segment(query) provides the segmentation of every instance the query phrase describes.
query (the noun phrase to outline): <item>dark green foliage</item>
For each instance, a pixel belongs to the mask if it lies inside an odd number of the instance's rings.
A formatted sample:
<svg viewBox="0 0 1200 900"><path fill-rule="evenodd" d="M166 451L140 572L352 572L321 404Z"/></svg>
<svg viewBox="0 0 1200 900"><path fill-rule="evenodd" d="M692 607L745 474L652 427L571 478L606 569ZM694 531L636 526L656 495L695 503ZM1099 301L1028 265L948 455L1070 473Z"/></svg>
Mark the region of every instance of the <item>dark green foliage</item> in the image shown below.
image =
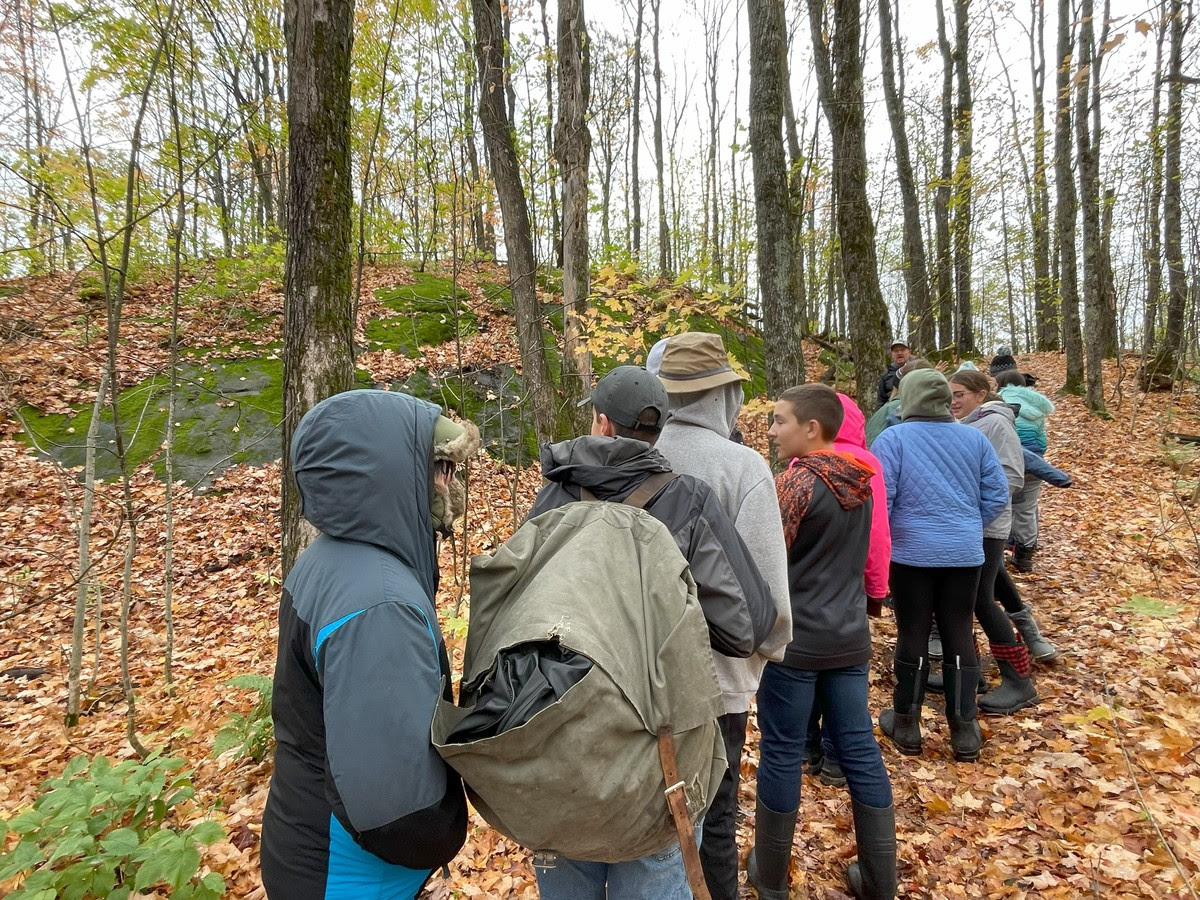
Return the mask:
<svg viewBox="0 0 1200 900"><path fill-rule="evenodd" d="M249 714L234 713L223 722L215 737L213 751L214 757L236 749L232 755L235 760L249 756L256 763L262 762L273 746L274 738L271 714L273 683L271 679L257 674L247 674L234 677L227 682L229 686L240 689L254 691L259 699Z"/></svg>
<svg viewBox="0 0 1200 900"><path fill-rule="evenodd" d="M20 888L7 895L8 900L103 900L124 900L132 894L167 884L174 899L215 900L225 893L224 879L214 872L199 878L201 848L226 838L222 826L209 820L185 827L172 822L174 809L194 796L190 772L184 770L182 760L153 755L143 762L129 760L113 765L107 758L79 756L72 759L61 777L45 782L42 794L30 809L0 824L0 847L8 835L19 836L18 842L0 856L0 883L24 874Z"/></svg>

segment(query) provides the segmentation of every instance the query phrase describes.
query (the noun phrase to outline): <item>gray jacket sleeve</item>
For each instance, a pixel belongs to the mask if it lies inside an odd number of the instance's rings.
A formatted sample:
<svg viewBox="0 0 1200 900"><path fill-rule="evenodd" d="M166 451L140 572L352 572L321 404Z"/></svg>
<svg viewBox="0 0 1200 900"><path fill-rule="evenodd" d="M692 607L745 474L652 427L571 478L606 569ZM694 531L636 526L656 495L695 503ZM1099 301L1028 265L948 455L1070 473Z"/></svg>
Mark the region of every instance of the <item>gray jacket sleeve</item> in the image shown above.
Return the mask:
<svg viewBox="0 0 1200 900"><path fill-rule="evenodd" d="M421 607L402 602L383 602L350 617L326 638L316 661L323 687L328 776L332 779L349 832L363 848L391 863L418 869L433 868L451 859L465 840L465 798L460 779L444 763L431 745L430 726L441 687L441 650L436 624Z"/></svg>
<svg viewBox="0 0 1200 900"><path fill-rule="evenodd" d="M1010 493L1016 493L1022 489L1024 482L1024 452L1015 429L1010 422L998 415L983 417L983 430L995 449L1002 465L1009 487Z"/></svg>
<svg viewBox="0 0 1200 900"><path fill-rule="evenodd" d="M777 617L770 589L757 568L748 549L714 494L707 491L701 514L692 531L691 544L686 554L693 578L696 582L698 599L706 614L713 648L724 655L740 658L749 658L771 633Z"/></svg>
<svg viewBox="0 0 1200 900"><path fill-rule="evenodd" d="M762 478L745 496L734 522L735 527L743 539L759 571L769 587L777 615L775 624L768 637L757 651L768 660L781 661L793 634L786 547L775 485L765 461L762 466Z"/></svg>

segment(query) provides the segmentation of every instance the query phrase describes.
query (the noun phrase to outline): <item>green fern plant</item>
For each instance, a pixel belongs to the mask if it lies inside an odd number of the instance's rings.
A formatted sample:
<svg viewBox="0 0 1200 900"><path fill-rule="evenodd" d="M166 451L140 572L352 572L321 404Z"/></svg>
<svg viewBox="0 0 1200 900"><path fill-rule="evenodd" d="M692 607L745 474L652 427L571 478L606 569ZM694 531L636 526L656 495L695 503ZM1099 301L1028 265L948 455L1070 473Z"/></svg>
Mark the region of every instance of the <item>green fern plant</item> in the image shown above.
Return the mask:
<svg viewBox="0 0 1200 900"><path fill-rule="evenodd" d="M236 749L232 755L234 759L241 759L248 756L256 762L261 762L271 750L274 739L271 715L273 683L270 678L257 674L243 674L230 679L227 683L230 687L257 692L258 702L248 714L234 713L223 722L216 735L214 742L213 755L218 756Z"/></svg>

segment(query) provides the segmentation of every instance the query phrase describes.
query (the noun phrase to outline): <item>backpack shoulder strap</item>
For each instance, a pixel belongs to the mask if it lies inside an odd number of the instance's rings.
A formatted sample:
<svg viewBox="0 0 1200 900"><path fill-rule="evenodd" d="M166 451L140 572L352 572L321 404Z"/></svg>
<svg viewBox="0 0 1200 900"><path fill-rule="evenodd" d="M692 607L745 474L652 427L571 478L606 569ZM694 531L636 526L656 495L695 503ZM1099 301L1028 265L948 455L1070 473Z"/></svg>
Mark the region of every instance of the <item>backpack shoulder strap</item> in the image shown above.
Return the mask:
<svg viewBox="0 0 1200 900"><path fill-rule="evenodd" d="M598 500L594 493L587 488L581 485L579 488L579 500L589 502Z"/></svg>
<svg viewBox="0 0 1200 900"><path fill-rule="evenodd" d="M661 472L651 475L646 479L633 491L626 497L623 504L642 509L655 497L673 480L678 476L673 472Z"/></svg>

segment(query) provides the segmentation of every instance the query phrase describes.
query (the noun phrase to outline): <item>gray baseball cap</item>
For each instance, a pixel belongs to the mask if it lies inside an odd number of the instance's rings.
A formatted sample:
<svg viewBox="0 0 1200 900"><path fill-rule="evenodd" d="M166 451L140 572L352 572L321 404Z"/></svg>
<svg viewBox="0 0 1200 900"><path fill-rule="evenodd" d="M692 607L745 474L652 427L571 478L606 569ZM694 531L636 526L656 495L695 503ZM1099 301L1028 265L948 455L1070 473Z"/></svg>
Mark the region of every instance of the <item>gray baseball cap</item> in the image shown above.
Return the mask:
<svg viewBox="0 0 1200 900"><path fill-rule="evenodd" d="M628 428L639 428L654 431L660 429L667 419L669 403L667 394L660 380L643 367L628 365L614 368L596 384L590 397L580 402L579 407L591 403L596 411L605 415L614 422ZM648 408L657 412L657 420L651 424L640 420L642 415Z"/></svg>

